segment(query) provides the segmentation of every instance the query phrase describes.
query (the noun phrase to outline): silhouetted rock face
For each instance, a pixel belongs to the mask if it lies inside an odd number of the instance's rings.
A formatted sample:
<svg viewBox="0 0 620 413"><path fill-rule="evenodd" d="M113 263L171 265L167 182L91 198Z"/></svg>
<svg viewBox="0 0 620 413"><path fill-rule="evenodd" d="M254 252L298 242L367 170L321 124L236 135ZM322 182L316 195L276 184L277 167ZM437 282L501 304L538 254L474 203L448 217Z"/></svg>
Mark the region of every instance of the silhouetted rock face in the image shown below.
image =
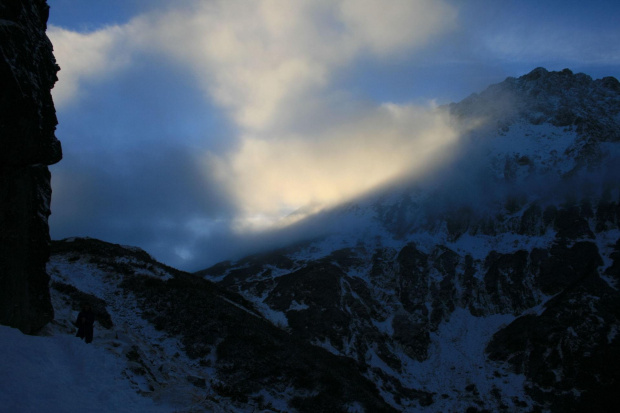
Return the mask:
<svg viewBox="0 0 620 413"><path fill-rule="evenodd" d="M59 69L52 52L52 45L45 33L49 10L46 0L3 0L0 4L0 145L0 254L0 323L16 327L27 333L34 333L54 317L49 295L49 278L45 271L45 265L49 256L49 233L48 220L51 196L50 175L47 166L57 162L62 158L61 146L54 133L57 121L50 91L57 79L56 74Z"/></svg>

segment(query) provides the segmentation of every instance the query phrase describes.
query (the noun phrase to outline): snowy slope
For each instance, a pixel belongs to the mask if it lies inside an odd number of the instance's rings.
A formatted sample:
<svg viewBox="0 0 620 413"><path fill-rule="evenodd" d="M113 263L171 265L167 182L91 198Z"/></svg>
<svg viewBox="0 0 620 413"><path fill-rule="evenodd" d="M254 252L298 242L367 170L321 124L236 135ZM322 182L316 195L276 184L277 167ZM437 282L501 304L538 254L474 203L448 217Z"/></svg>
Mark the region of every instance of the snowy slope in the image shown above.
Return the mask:
<svg viewBox="0 0 620 413"><path fill-rule="evenodd" d="M0 368L0 412L135 412L139 411L158 412L170 412L175 411L173 407L156 404L151 398L141 396L133 389L130 380L122 373L128 366L124 359L107 348L98 340L92 345L87 345L80 340L68 334L57 334L45 337L27 336L16 329L0 325L0 352L3 358Z"/></svg>
<svg viewBox="0 0 620 413"><path fill-rule="evenodd" d="M56 318L41 332L42 336L27 336L9 327L1 327L0 349L4 360L0 365L0 411L15 412L84 412L133 412L137 411L168 412L192 411L196 408L205 411L239 411L227 406L227 401L208 401L210 389L205 386L196 386L191 380L208 372L187 357L178 339L169 337L141 318L135 300L119 288L123 274L105 268L95 255L53 254L47 267L52 280L51 294ZM93 344L87 344L75 337L74 321L82 303L98 299L105 300L106 310L115 325L106 328L96 321ZM122 256L108 258L119 266L137 266L136 274L168 280L172 276L165 267L141 260L145 254L142 250L136 257L129 254L138 249L130 249Z"/></svg>
<svg viewBox="0 0 620 413"><path fill-rule="evenodd" d="M318 405L333 412L342 408L381 412L394 412L380 397L373 383L362 377L356 367L324 350L298 340L263 319L247 301L199 278L158 263L142 250L90 239L76 238L53 243L47 270L51 277L51 295L56 318L35 338L7 328L2 328L2 351L8 362L1 363L0 411L21 412L41 411L60 412L85 411L240 412L261 411L270 412L315 412ZM94 342L88 345L75 337L74 321L80 308L85 302L91 305L96 316Z"/></svg>

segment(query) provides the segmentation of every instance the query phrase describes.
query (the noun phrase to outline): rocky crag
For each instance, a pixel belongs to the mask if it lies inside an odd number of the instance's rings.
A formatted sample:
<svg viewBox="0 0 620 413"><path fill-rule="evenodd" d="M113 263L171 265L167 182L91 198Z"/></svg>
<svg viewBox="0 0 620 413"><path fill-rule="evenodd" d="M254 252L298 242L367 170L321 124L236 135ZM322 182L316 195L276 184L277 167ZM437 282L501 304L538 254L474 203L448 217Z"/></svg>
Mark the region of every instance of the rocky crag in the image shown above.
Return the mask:
<svg viewBox="0 0 620 413"><path fill-rule="evenodd" d="M355 231L334 234L281 250L218 265L197 273L253 301L258 309L294 336L355 361L395 409L409 411L609 411L620 388L620 275L620 172L620 83L614 78L595 79L569 71L551 72L541 68L519 78L510 78L445 109L468 127L455 163L429 181L400 184L314 219L312 225L358 219Z"/></svg>
<svg viewBox="0 0 620 413"><path fill-rule="evenodd" d="M54 317L49 292L49 279L45 268L49 255L49 231L48 222L51 194L49 165L58 162L62 156L60 144L54 134L57 121L50 91L57 79L56 74L59 69L52 52L52 46L45 32L47 23L49 8L45 0L3 0L0 4L0 148L0 251L0 323L16 327L26 333L34 333Z"/></svg>

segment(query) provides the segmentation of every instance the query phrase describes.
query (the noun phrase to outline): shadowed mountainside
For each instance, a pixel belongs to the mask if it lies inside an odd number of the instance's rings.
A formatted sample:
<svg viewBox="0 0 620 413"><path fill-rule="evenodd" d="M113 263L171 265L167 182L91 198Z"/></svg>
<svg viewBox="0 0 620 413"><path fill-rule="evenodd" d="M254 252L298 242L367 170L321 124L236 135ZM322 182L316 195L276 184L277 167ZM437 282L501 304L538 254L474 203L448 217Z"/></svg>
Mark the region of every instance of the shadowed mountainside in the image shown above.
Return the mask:
<svg viewBox="0 0 620 413"><path fill-rule="evenodd" d="M220 264L196 273L254 302L257 308L295 336L356 361L387 399L400 386L433 395L430 411L473 408L500 411L535 409L561 411L611 406L620 385L617 361L620 322L618 261L620 209L620 83L614 78L595 79L568 71L552 72L539 68L520 78L510 78L445 109L470 129L463 134L460 157L429 181L401 183L312 219L314 223L359 219L354 231L330 234L295 247ZM414 400L399 399L396 408L413 411L423 408Z"/></svg>
<svg viewBox="0 0 620 413"><path fill-rule="evenodd" d="M274 405L284 405L286 411L313 412L321 411L344 412L354 405L375 413L396 411L379 396L376 386L364 376L355 362L312 345L270 323L244 298L201 278L171 268L157 262L142 250L90 239L71 239L53 242L51 259L48 268L53 280L52 291L58 316L51 328L59 332L73 331L71 320L80 303L91 303L98 321L96 341L116 350L125 344L129 364L126 374L130 376L140 393L157 398L164 394L177 393L177 399L204 399L193 408L209 411L217 405L224 411L237 411L251 406L278 412ZM129 343L120 344L120 337L133 337ZM166 359L174 358L174 366L169 366Z"/></svg>

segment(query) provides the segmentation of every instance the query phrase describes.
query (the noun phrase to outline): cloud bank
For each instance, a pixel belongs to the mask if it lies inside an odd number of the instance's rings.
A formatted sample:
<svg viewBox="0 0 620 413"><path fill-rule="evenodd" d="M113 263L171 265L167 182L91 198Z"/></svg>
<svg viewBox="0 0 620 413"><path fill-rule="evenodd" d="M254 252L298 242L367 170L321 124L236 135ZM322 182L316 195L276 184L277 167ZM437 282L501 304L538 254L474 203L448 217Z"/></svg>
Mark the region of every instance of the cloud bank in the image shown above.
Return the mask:
<svg viewBox="0 0 620 413"><path fill-rule="evenodd" d="M244 137L239 150L224 158L213 158L209 163L216 178L221 181L242 208L240 217L248 222L238 222L238 228L259 228L275 224L291 223L291 219L279 219L295 212L295 219L300 219L307 215L351 199L377 187L408 175L419 174L443 159L450 147L456 143L458 135L447 114L438 110L409 106L386 104L371 110L355 122L339 125L318 135L286 136L267 140L248 136Z"/></svg>
<svg viewBox="0 0 620 413"><path fill-rule="evenodd" d="M123 216L122 205L128 204L127 210L146 208L142 217L153 223L150 229L175 226L176 257L184 260L195 255L189 241L182 245L183 234L192 240L222 235L222 220L234 231L244 231L287 222L286 216L297 210L297 218L352 198L403 175L416 173L439 161L458 136L448 117L433 108L386 102L360 101L353 92L344 89L337 83L362 60L383 62L414 54L434 39L455 29L457 13L446 1L311 0L290 2L285 0L223 1L187 1L136 17L128 22L83 34L51 25L49 32L61 70L53 95L58 109L69 111L73 104L97 101L93 90L136 68L141 61L164 62L192 79L208 104L220 109L230 124L229 146L217 146L206 135L203 143L185 142L182 136L176 136L179 153L200 157L200 170L181 166L168 178L186 181L185 190L209 192L212 203L174 187L174 199L181 203L193 202L194 208L175 208L165 196L156 195L153 177L144 171L145 165L165 165L165 171L172 171L170 163L153 154L154 162L132 164L130 154L137 148L127 141L115 161L126 159L129 163L111 171L91 165L90 172L78 177L59 171L55 203L75 212L91 207L95 226L118 220L117 225L106 225L107 237L145 220L130 221L131 213ZM152 202L138 196L126 182L139 184L141 176L144 188L138 191ZM154 151L166 150L152 145L141 148ZM136 233L148 233L146 221ZM85 195L66 187L81 186ZM118 192L108 189L119 179ZM79 167L80 162L66 161L67 166ZM92 198L101 200L93 206ZM167 222L165 210L171 211Z"/></svg>
<svg viewBox="0 0 620 413"><path fill-rule="evenodd" d="M58 132L66 158L52 167L54 194L51 230L53 238L85 235L143 247L165 263L186 269L195 269L265 244L266 235L256 229L282 226L404 176L418 176L447 163L460 135L450 119L425 101L436 97L444 103L458 100L508 76L518 76L540 65L556 71L567 67L596 76L617 76L617 2L603 2L595 7L574 3L526 1L507 4L476 0L457 2L450 0L181 0L173 2L159 1L113 2L102 6L106 13L84 6L92 20L69 27L54 26L54 12L64 7L69 17L78 9L61 2L53 3L49 33L61 71L53 92L60 122ZM139 9L146 10L128 20L127 16ZM599 73L587 69L599 64Z"/></svg>
<svg viewBox="0 0 620 413"><path fill-rule="evenodd" d="M381 60L410 52L425 45L429 39L452 29L456 19L456 11L442 1L420 0L395 0L388 3L375 0L328 0L304 1L266 0L248 1L181 2L183 7L137 17L125 25L109 27L94 32L82 34L55 27L50 27L49 36L53 40L56 55L64 70L55 94L60 106L76 95L80 82L86 78L95 79L105 74L109 76L121 68L130 56L150 51L184 65L192 72L201 88L218 104L229 109L234 121L245 128L263 130L273 127L292 111L298 111L306 98L325 91L335 71L345 68L361 56L370 55Z"/></svg>

